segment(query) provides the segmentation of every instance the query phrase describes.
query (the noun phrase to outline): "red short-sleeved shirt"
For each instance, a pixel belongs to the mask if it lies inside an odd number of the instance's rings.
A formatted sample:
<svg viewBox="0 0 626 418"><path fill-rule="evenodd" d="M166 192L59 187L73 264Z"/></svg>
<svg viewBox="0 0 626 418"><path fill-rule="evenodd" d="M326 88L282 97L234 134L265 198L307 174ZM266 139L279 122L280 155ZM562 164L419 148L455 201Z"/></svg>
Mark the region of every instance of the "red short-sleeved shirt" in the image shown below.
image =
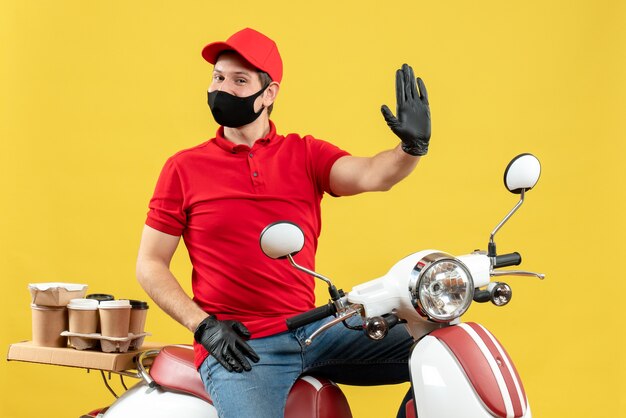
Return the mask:
<svg viewBox="0 0 626 418"><path fill-rule="evenodd" d="M193 266L192 281L194 299L199 306L219 319L235 319L244 323L256 339L286 330L285 319L313 307L315 302L313 278L290 267L287 260L271 260L259 248L259 236L265 226L280 219L297 223L305 231L306 241L303 250L295 256L296 262L308 268L314 268L314 258L321 227L320 204L324 192L330 192L329 173L335 161L348 153L331 144L309 136L301 137L295 134L279 136L272 122L267 137L256 141L252 148L244 145L236 145L224 138L222 127L217 132L216 137L203 144L177 153L165 163L150 203L146 224L162 232L177 236L182 235ZM196 365L200 365L208 353L196 343Z"/></svg>

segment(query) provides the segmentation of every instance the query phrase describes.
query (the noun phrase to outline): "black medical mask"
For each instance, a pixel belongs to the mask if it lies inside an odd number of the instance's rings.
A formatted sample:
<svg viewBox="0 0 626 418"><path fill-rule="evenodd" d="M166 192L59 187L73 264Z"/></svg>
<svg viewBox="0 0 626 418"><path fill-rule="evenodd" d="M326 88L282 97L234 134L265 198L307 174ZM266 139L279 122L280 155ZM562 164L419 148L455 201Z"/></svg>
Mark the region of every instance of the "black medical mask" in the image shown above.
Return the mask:
<svg viewBox="0 0 626 418"><path fill-rule="evenodd" d="M257 119L263 111L263 107L257 112L254 111L254 102L265 90L267 86L256 93L247 97L238 97L222 91L218 91L208 92L208 105L216 122L220 125L232 128L237 128L251 123Z"/></svg>

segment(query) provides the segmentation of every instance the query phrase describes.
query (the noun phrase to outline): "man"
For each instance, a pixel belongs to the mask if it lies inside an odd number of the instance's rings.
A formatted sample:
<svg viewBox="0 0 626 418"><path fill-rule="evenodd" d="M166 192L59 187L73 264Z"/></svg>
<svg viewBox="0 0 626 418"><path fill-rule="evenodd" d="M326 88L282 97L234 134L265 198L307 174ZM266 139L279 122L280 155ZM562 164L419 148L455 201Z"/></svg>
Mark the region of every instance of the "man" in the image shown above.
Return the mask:
<svg viewBox="0 0 626 418"><path fill-rule="evenodd" d="M346 384L381 384L408 381L407 360L411 340L403 327L395 327L383 342L372 342L361 333L337 326L323 334L308 348L302 342L323 320L292 332L286 330L285 319L315 307L313 279L289 266L287 262L271 260L263 255L257 242L264 226L278 220L289 220L301 226L306 234L305 248L296 255L296 261L305 267L314 268L314 258L321 226L320 203L324 193L340 196L388 190L411 172L428 149L430 134L430 115L427 94L423 82L418 78L419 91L411 68L406 64L396 73L397 117L384 105L381 110L390 128L402 140L396 147L367 158L353 156L329 143L309 136L279 135L269 117L282 80L282 61L275 42L253 29L243 29L224 42L211 43L204 48L203 57L214 66L212 82L208 91L208 104L219 127L215 138L198 146L179 152L167 161L159 178L143 232L137 263L137 277L144 289L163 310L194 333L196 364L221 418L249 416L274 418L282 416L287 394L300 373L315 373ZM169 264L182 235L193 266L192 281L194 298L187 296L169 269Z"/></svg>

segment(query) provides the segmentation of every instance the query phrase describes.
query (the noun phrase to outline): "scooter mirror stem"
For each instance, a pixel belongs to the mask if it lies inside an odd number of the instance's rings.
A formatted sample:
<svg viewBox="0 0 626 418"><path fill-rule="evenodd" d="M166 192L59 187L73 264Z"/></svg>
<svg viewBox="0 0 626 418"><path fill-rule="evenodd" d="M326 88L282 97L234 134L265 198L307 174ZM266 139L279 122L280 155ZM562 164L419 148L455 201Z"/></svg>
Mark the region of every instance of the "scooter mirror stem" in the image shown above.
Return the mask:
<svg viewBox="0 0 626 418"><path fill-rule="evenodd" d="M494 229L491 233L489 242L488 251L488 257L496 257L497 254L495 241L494 240L495 235L501 228L512 216L519 208L523 204L525 195L525 189L521 189L520 196L520 200L515 206L504 218Z"/></svg>
<svg viewBox="0 0 626 418"><path fill-rule="evenodd" d="M330 279L322 275L304 267L297 264L293 258L293 257L290 253L287 258L293 267L308 274L321 280L327 283L330 295L333 301L338 300L341 296L341 294L333 284Z"/></svg>

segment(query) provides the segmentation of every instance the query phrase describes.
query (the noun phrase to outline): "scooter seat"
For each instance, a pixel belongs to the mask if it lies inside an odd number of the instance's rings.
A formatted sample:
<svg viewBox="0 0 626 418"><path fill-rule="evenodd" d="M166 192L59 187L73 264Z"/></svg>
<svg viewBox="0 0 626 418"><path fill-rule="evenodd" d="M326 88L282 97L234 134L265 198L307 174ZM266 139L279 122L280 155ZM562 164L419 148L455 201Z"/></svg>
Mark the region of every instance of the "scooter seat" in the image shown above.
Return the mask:
<svg viewBox="0 0 626 418"><path fill-rule="evenodd" d="M191 394L212 403L212 400L205 390L204 386L199 374L194 365L194 352L191 346L180 345L164 346L154 360L150 368L150 375L159 386Z"/></svg>
<svg viewBox="0 0 626 418"><path fill-rule="evenodd" d="M296 381L289 394L285 410L285 418L353 418L345 396L336 384L326 379L309 376L302 376ZM191 346L180 345L164 346L154 360L150 369L150 375L159 386L182 392L191 394L212 403L211 398L206 392L199 374L194 365L194 353Z"/></svg>

